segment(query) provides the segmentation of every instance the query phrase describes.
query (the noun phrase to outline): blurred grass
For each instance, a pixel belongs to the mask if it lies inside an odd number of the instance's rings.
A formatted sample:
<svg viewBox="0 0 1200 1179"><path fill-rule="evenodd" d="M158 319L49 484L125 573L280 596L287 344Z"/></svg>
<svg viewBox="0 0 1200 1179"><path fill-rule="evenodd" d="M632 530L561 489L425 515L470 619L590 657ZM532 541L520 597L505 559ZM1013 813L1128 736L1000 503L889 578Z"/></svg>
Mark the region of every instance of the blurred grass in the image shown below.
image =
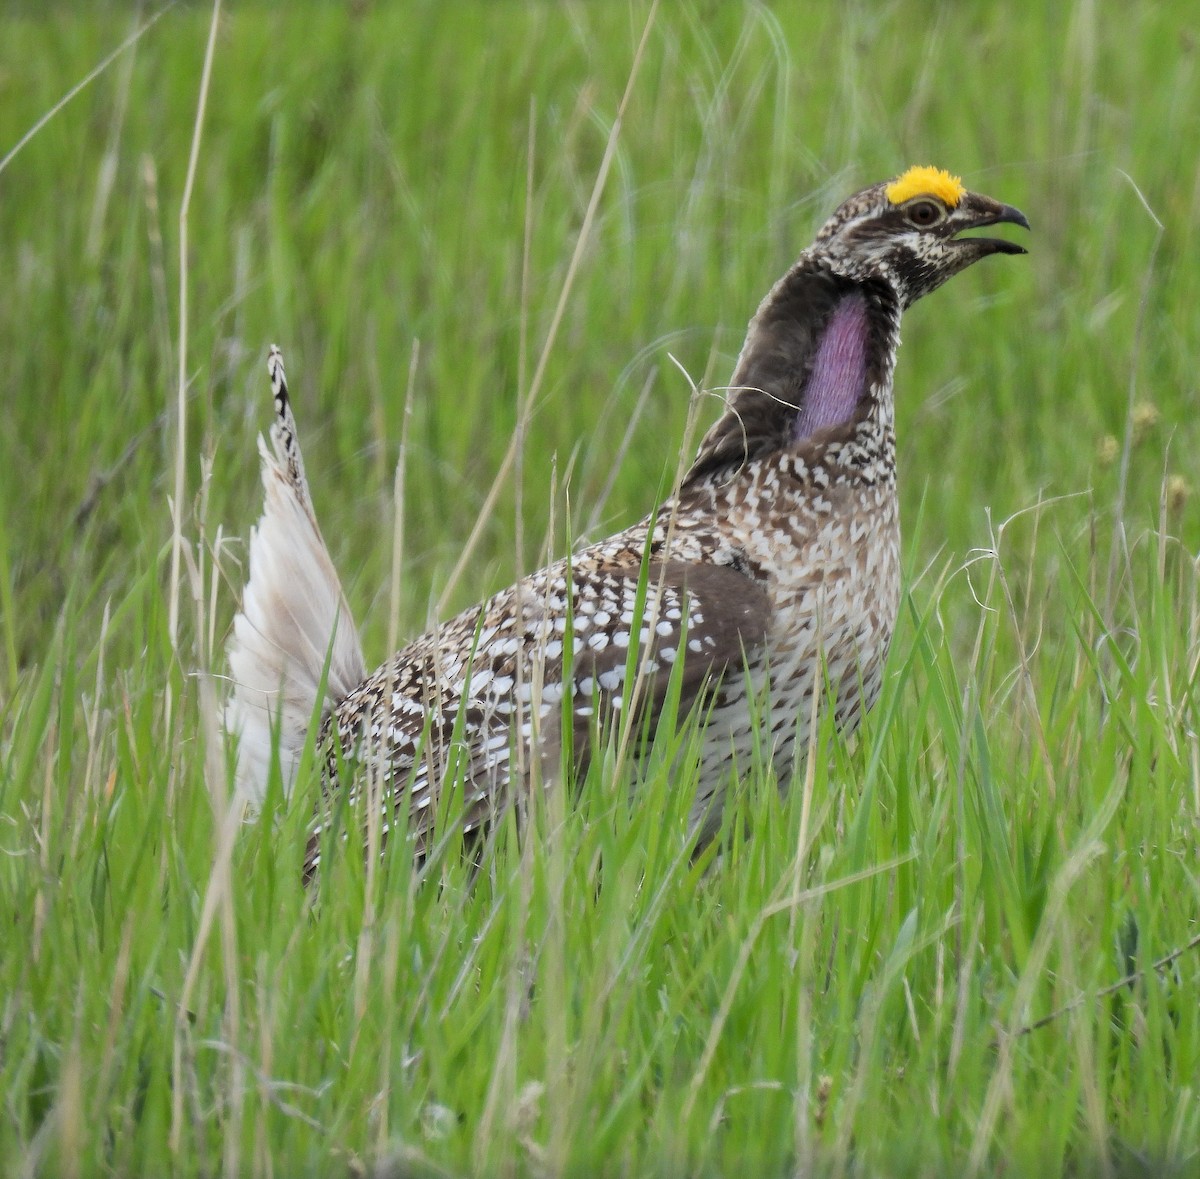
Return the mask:
<svg viewBox="0 0 1200 1179"><path fill-rule="evenodd" d="M372 886L350 856L329 870L313 913L299 882L304 806L241 831L231 852L236 893L200 943L222 843L206 783L198 669L216 666L240 573L205 581L175 659L166 634L180 209L209 9L180 6L52 120L0 175L0 397L0 941L0 1155L22 1173L526 1172L623 1173L1038 1171L1188 1173L1200 1147L1196 955L1109 997L1095 991L1196 936L1198 784L1196 422L1200 101L1195 24L1186 5L938 6L903 0L893 5L662 5L525 446L521 489L507 484L452 605L467 605L583 532L644 388L651 387L601 516L605 529L642 515L676 468L691 379L719 388L757 301L842 195L917 161L941 164L1031 216L1030 258L979 266L910 314L896 382L910 594L884 697L851 749L826 732L809 795L748 780L735 817L750 824L706 874L688 864L685 790L652 767L630 809L622 786L598 771L562 829L520 846L509 831L480 881L449 854L438 887L417 889L399 863ZM284 347L322 525L374 655L387 635L393 474L410 363L417 343L400 634L424 627L499 467L561 287L647 10L644 5L435 4L239 6L222 19L190 222L188 538L248 532L260 505L255 435L267 425L266 345ZM4 19L0 66L0 148L3 152L133 28L128 7L18 9ZM1083 994L1082 1004L1030 1036L1004 1035ZM527 290L522 288L527 160L533 175Z"/></svg>

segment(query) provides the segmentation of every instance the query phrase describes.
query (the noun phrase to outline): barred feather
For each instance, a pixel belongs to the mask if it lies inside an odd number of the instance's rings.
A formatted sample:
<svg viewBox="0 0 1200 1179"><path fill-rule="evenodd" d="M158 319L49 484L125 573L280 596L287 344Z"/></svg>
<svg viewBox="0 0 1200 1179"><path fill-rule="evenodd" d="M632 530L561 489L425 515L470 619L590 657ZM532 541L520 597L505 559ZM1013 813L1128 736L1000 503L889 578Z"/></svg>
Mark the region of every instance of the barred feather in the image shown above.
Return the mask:
<svg viewBox="0 0 1200 1179"><path fill-rule="evenodd" d="M262 804L276 740L284 792L289 794L313 715L324 715L368 675L357 630L313 511L279 349L273 346L267 359L277 417L271 431L271 449L259 438L265 501L263 514L252 532L249 549L249 575L227 652L233 688L225 710L225 729L237 739L237 790L253 807Z"/></svg>
<svg viewBox="0 0 1200 1179"><path fill-rule="evenodd" d="M924 168L856 193L842 204L763 301L750 323L724 413L706 434L692 467L657 513L540 571L411 642L368 678L348 608L313 515L278 352L270 353L277 412L273 456L263 447L266 509L251 542L250 579L229 650L236 689L227 713L228 727L241 733L237 783L247 799L262 799L277 725L284 784L290 788L309 723L317 713L325 783L304 862L306 878L318 870L331 831L358 832L366 807L376 808L382 841L399 825L420 855L448 781L463 780L462 829L484 828L524 787L518 767L542 763L552 741L569 737L576 765L587 764L595 718L629 709L651 729L661 721L663 675L676 676L679 716L700 709L706 720L690 818L701 839L715 833L729 782L765 753L784 785L813 712L813 694L831 701L838 726L849 731L877 696L900 600L899 505L896 490L893 378L902 314L910 305L986 255L1024 253L1015 242L960 233L1004 222L1029 227L1023 214L990 198L954 187L946 174ZM641 695L625 680L631 670L647 687Z"/></svg>

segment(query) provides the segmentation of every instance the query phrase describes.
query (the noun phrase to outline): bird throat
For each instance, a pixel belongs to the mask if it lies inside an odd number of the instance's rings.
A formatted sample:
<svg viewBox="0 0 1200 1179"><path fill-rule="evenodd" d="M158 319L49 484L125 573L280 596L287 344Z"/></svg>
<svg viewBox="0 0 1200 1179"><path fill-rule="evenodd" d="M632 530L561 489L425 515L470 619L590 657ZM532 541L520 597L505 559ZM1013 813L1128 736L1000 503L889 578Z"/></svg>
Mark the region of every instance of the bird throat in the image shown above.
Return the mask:
<svg viewBox="0 0 1200 1179"><path fill-rule="evenodd" d="M819 340L794 426L793 441L800 441L825 428L845 424L852 419L865 393L868 363L869 326L866 299L856 292L844 297L835 305Z"/></svg>

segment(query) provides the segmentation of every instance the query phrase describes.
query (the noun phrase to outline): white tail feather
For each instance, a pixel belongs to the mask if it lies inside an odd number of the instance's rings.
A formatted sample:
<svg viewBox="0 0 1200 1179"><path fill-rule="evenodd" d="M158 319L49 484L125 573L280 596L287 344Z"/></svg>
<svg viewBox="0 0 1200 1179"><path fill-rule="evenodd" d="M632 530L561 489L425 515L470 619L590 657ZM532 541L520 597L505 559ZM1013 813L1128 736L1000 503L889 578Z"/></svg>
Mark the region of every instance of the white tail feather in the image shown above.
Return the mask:
<svg viewBox="0 0 1200 1179"><path fill-rule="evenodd" d="M277 416L271 430L272 452L259 437L265 500L263 514L250 535L248 578L227 650L233 689L224 713L224 729L237 740L236 790L253 806L261 806L267 787L276 731L283 788L289 795L319 695L323 688L322 715L366 678L367 672L356 627L313 512L279 350L272 345L268 360Z"/></svg>

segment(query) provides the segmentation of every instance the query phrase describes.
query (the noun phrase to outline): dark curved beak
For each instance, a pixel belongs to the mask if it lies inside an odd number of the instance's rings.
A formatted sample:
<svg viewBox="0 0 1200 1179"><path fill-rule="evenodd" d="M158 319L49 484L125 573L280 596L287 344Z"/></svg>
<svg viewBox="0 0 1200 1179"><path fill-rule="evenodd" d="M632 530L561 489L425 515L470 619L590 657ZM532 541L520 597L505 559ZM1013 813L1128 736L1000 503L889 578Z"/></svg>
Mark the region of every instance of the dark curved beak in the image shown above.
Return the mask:
<svg viewBox="0 0 1200 1179"><path fill-rule="evenodd" d="M994 201L989 198L970 194L964 203L969 216L957 225L957 233L1004 223L1015 224L1029 231L1030 226L1027 218L1021 211L1013 206ZM1017 243L998 238L959 238L956 232L955 241L972 242L980 253L1026 254L1027 250Z"/></svg>

